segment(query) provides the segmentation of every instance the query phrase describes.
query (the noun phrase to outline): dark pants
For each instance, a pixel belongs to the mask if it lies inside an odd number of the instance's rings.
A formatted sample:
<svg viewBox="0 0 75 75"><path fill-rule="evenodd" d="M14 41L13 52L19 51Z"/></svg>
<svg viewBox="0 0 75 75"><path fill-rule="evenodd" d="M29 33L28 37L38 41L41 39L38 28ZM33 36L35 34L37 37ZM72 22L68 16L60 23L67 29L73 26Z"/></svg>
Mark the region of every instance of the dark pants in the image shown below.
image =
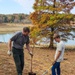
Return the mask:
<svg viewBox="0 0 75 75"><path fill-rule="evenodd" d="M23 49L20 49L12 48L13 56L15 63L18 75L22 75L23 70L24 66L24 56Z"/></svg>
<svg viewBox="0 0 75 75"><path fill-rule="evenodd" d="M56 62L52 67L52 75L60 75L60 62Z"/></svg>

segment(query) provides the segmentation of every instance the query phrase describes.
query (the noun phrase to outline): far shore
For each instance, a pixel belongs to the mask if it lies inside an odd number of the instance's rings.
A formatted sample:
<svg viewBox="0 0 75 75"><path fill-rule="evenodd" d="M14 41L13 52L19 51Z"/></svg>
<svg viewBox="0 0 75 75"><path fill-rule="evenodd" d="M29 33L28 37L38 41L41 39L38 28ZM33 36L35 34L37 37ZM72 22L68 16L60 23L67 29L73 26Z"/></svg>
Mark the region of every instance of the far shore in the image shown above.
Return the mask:
<svg viewBox="0 0 75 75"><path fill-rule="evenodd" d="M13 23L2 23L4 24L0 24L0 34L11 33L13 33L17 31L21 31L23 28L23 27L27 26L28 27L32 27L34 25L30 24L25 24Z"/></svg>

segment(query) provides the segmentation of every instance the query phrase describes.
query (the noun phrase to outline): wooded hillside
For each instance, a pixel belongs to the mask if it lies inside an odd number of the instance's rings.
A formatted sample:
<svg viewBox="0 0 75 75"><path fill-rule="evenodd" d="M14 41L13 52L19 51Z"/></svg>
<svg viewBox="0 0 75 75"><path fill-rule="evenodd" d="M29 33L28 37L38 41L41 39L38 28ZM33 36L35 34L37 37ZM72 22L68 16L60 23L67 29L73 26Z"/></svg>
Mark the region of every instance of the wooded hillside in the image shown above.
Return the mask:
<svg viewBox="0 0 75 75"><path fill-rule="evenodd" d="M9 15L0 14L0 23L21 23L30 24L31 22L29 18L29 15L25 14L11 14L13 15L9 14Z"/></svg>

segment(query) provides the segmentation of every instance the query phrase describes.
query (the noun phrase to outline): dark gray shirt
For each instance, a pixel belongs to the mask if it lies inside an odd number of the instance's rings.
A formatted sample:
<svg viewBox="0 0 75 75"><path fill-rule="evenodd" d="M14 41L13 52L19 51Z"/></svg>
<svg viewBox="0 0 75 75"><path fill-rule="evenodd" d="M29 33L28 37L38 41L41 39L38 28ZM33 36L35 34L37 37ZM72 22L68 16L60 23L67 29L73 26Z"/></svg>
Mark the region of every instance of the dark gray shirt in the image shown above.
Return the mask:
<svg viewBox="0 0 75 75"><path fill-rule="evenodd" d="M17 48L18 49L23 49L24 44L29 44L29 36L26 36L21 33L23 32L19 32L15 34L11 39L12 42L13 40L13 47Z"/></svg>

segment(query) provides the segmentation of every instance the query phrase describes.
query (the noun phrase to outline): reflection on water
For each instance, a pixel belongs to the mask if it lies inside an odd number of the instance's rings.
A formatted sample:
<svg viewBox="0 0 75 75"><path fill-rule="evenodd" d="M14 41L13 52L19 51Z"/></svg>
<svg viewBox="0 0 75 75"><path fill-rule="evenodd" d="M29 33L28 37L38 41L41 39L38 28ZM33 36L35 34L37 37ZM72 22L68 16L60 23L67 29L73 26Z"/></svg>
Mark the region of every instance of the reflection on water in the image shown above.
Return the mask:
<svg viewBox="0 0 75 75"><path fill-rule="evenodd" d="M14 34L14 33L10 34L0 34L0 42L2 42L7 43L9 40ZM40 41L36 42L39 44L39 43L43 44L47 44L45 45L49 44L49 39L43 38L41 43ZM75 45L75 39L73 40L69 40L66 42L64 43L67 45Z"/></svg>

